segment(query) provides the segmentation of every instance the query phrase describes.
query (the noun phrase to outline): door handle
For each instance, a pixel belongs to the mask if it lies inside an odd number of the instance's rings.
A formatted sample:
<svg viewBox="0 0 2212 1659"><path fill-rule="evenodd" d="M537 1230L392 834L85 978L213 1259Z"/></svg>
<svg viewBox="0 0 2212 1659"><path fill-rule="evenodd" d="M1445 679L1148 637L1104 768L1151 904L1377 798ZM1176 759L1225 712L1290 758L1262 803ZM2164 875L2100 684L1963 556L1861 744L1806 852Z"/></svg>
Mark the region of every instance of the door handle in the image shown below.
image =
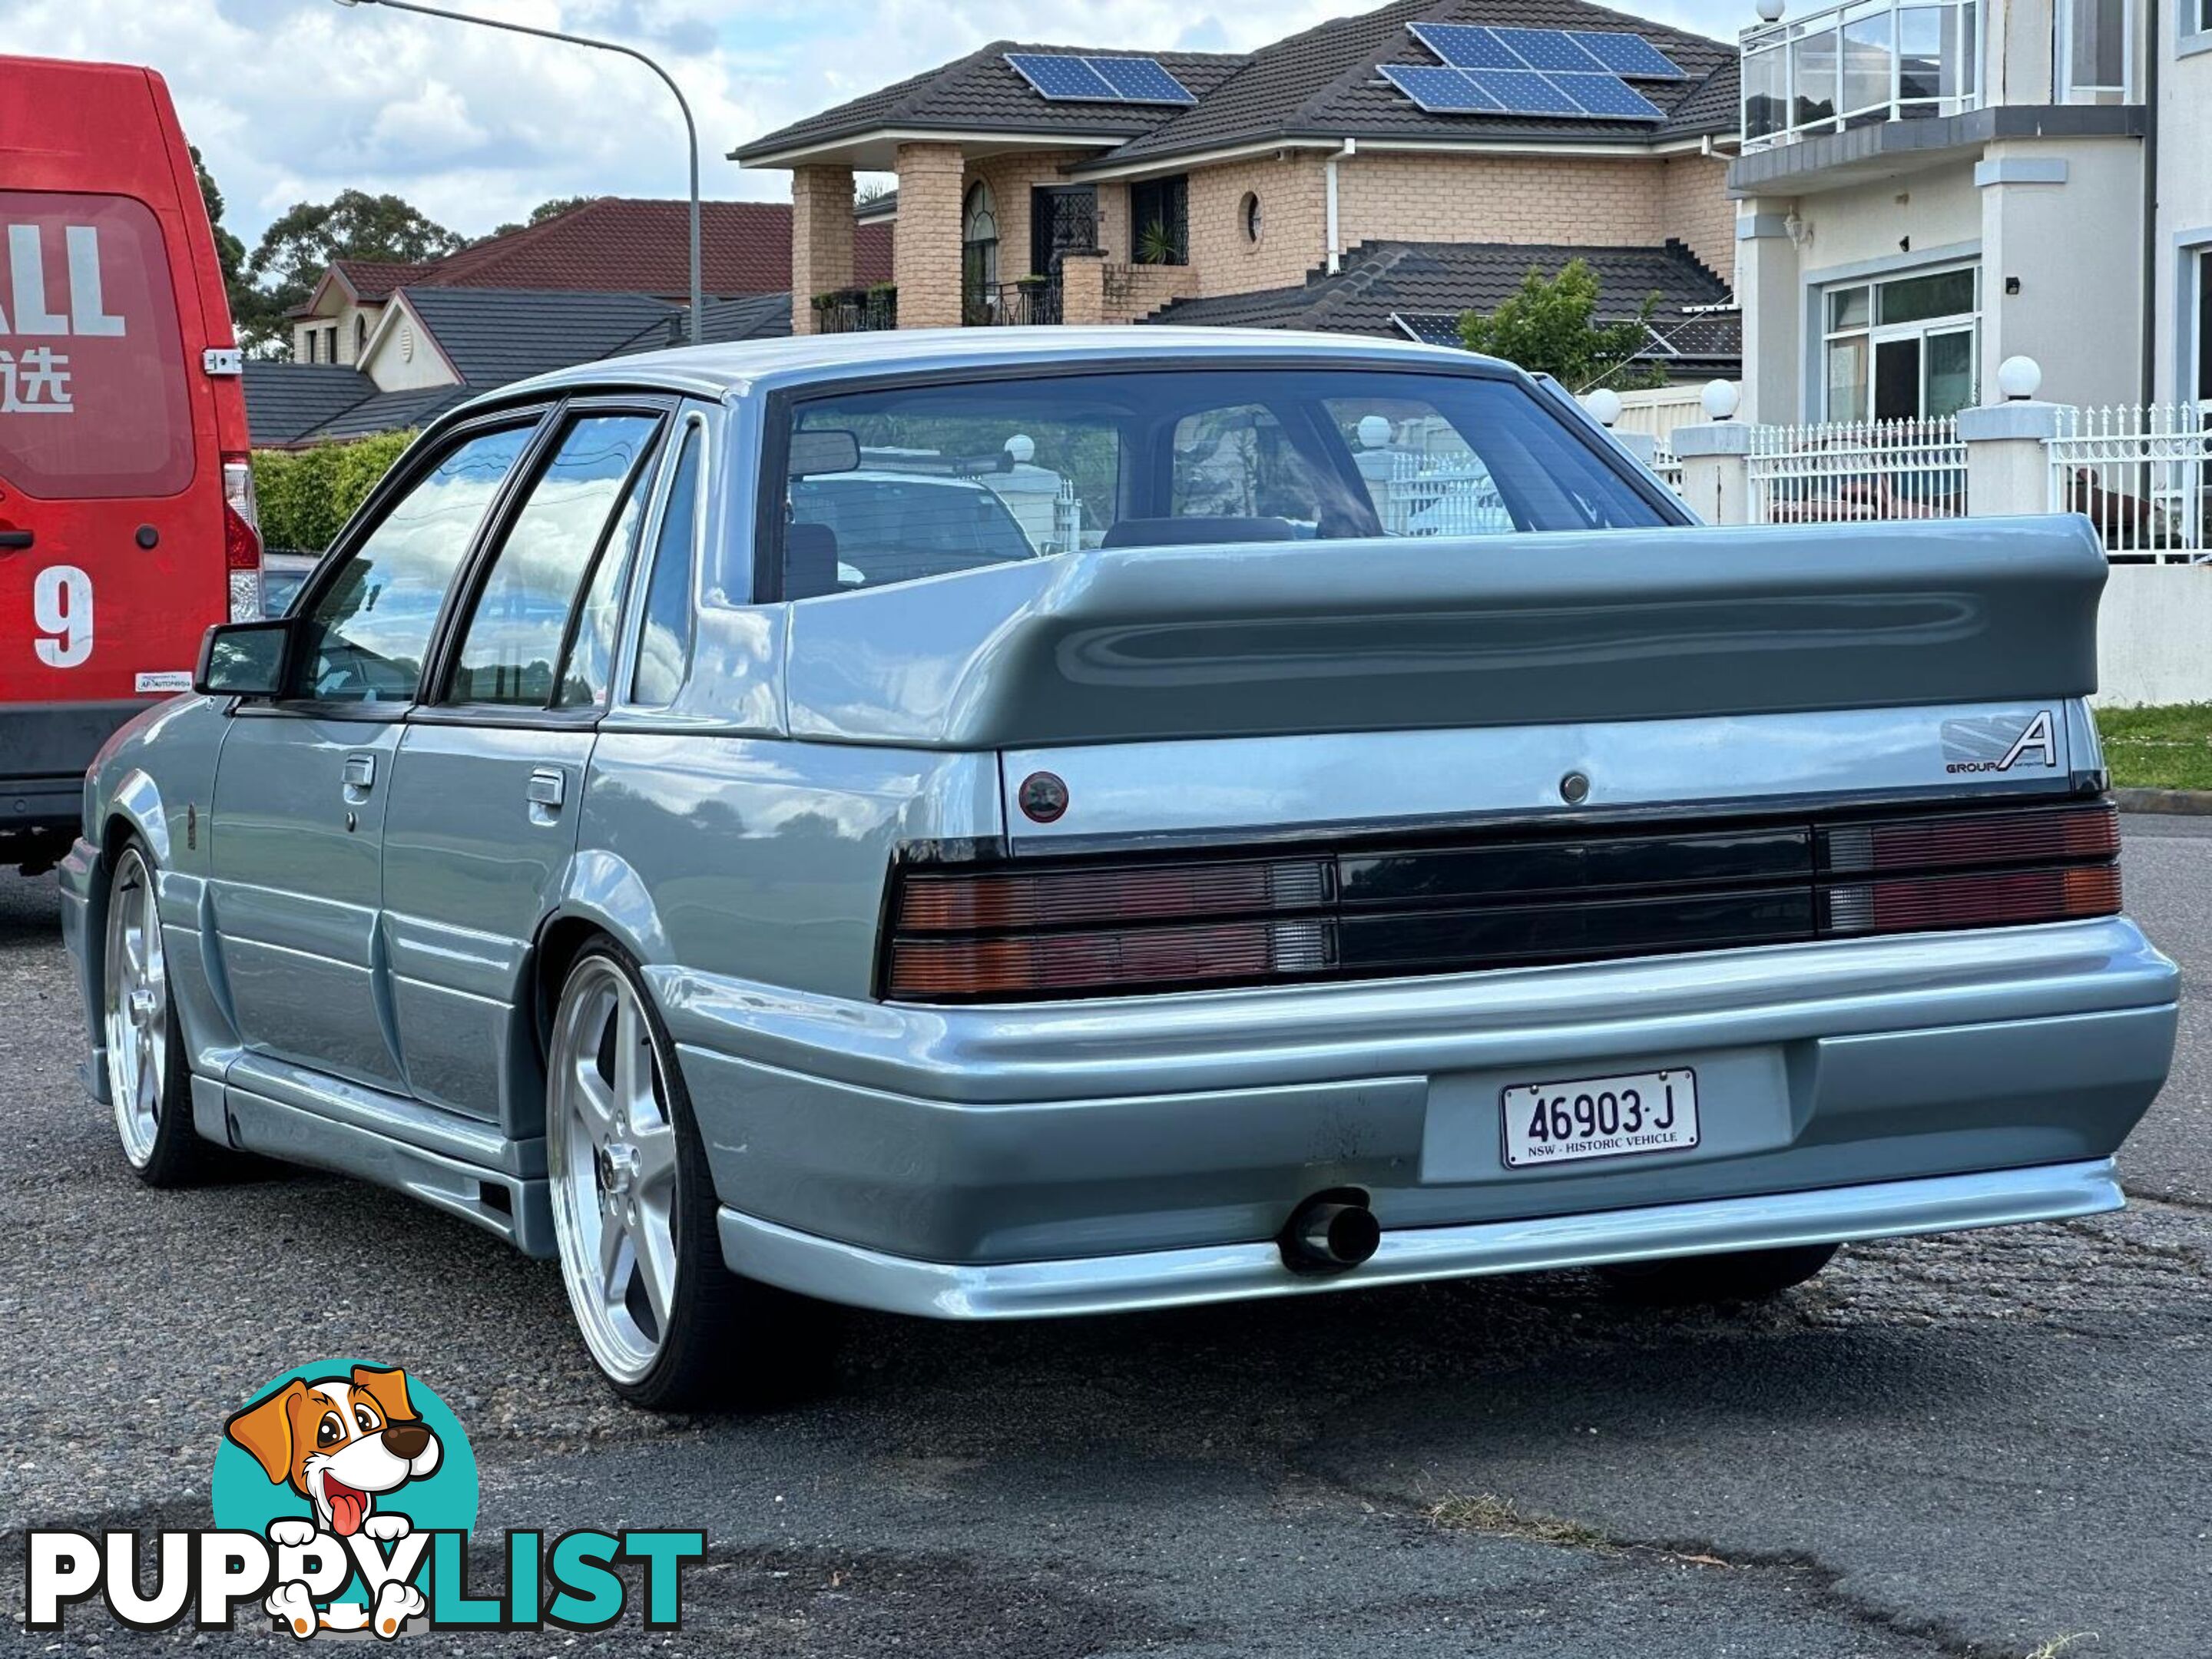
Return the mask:
<svg viewBox="0 0 2212 1659"><path fill-rule="evenodd" d="M375 775L375 757L372 754L351 754L345 757L343 768L343 794L348 803L359 804L365 800L374 786Z"/></svg>
<svg viewBox="0 0 2212 1659"><path fill-rule="evenodd" d="M532 772L526 782L526 790L529 817L532 823L541 826L554 824L565 798L565 775L561 769L539 767Z"/></svg>
<svg viewBox="0 0 2212 1659"><path fill-rule="evenodd" d="M34 532L26 529L0 529L0 550L10 551L27 549L34 545Z"/></svg>

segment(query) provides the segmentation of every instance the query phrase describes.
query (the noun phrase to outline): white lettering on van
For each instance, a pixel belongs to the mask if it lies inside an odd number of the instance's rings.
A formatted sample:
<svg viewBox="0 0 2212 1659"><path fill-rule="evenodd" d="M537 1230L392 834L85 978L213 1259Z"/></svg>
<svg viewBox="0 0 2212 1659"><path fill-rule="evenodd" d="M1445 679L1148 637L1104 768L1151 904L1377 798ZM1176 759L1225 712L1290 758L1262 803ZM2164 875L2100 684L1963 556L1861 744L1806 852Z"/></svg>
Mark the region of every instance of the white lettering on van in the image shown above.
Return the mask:
<svg viewBox="0 0 2212 1659"><path fill-rule="evenodd" d="M68 316L46 311L41 228L34 225L10 225L8 233L15 314L15 333L28 336L66 335L69 331Z"/></svg>
<svg viewBox="0 0 2212 1659"><path fill-rule="evenodd" d="M125 332L124 318L104 311L97 227L71 225L64 229L73 331L81 336L122 337Z"/></svg>
<svg viewBox="0 0 2212 1659"><path fill-rule="evenodd" d="M127 331L125 318L106 311L96 226L64 227L70 309L64 312L49 311L44 262L43 229L39 225L7 226L7 240L14 321L11 331L7 311L0 309L0 335L123 337Z"/></svg>
<svg viewBox="0 0 2212 1659"><path fill-rule="evenodd" d="M79 567L55 564L40 571L33 583L33 621L41 636L34 641L34 651L40 660L52 668L65 669L82 665L93 653L93 586L88 574Z"/></svg>
<svg viewBox="0 0 2212 1659"><path fill-rule="evenodd" d="M71 414L75 412L69 357L45 346L24 349L19 356L0 349L0 414Z"/></svg>

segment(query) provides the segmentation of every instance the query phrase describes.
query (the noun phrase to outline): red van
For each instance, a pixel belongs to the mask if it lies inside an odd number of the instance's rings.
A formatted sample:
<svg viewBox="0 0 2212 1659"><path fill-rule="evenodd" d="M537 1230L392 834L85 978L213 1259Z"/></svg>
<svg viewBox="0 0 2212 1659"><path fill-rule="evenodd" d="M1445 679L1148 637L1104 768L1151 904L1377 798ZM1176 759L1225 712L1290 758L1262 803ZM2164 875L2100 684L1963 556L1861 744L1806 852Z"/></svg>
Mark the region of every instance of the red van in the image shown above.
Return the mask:
<svg viewBox="0 0 2212 1659"><path fill-rule="evenodd" d="M214 239L184 136L162 78L144 68L0 56L0 861L40 868L67 847L77 820L85 767L112 730L149 702L188 689L200 637L210 623L260 614L260 563L239 359Z"/></svg>

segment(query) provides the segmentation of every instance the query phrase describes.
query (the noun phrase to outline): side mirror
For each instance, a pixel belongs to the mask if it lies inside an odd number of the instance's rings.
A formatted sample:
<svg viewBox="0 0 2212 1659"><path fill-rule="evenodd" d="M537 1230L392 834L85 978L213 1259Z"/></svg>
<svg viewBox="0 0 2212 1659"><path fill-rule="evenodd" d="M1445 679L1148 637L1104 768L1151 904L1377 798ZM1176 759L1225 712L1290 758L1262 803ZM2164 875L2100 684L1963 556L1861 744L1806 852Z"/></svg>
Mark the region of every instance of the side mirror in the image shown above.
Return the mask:
<svg viewBox="0 0 2212 1659"><path fill-rule="evenodd" d="M283 692L295 624L289 618L213 625L205 633L193 679L193 690L203 695L273 698Z"/></svg>

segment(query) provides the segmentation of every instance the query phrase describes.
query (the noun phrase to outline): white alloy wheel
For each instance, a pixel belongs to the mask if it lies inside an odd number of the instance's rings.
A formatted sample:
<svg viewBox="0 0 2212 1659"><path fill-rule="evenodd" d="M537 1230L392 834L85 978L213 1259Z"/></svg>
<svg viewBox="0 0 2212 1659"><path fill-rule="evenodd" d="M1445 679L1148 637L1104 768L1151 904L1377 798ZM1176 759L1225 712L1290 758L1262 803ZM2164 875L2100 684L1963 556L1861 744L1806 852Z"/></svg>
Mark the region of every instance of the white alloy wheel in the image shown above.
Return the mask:
<svg viewBox="0 0 2212 1659"><path fill-rule="evenodd" d="M140 849L133 845L121 854L108 894L104 969L105 988L104 1029L107 1077L123 1151L133 1169L143 1171L154 1158L167 1084L170 1003L154 873Z"/></svg>
<svg viewBox="0 0 2212 1659"><path fill-rule="evenodd" d="M580 960L564 986L548 1045L548 1175L563 1279L577 1322L597 1364L617 1383L635 1384L652 1370L669 1340L678 1297L678 1133L651 1022L636 989L610 957L589 952Z"/></svg>

